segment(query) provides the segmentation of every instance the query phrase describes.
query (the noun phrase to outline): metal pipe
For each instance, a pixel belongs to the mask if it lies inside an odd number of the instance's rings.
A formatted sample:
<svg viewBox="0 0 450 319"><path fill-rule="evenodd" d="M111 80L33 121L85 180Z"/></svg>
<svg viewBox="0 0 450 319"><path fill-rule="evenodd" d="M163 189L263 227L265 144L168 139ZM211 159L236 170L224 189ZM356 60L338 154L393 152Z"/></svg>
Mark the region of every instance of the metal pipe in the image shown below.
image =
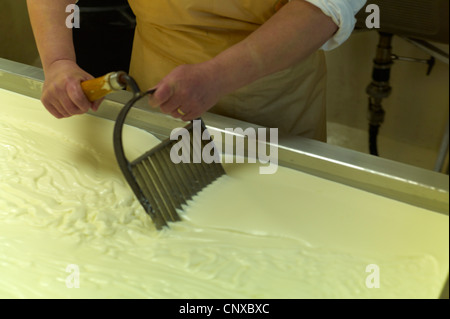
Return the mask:
<svg viewBox="0 0 450 319"><path fill-rule="evenodd" d="M384 122L385 112L382 105L382 100L391 94L392 89L389 83L391 69L393 62L392 46L391 46L393 34L381 32L379 32L379 41L375 58L372 76L372 81L367 88L366 91L369 96L369 146L370 154L378 156L377 138L381 124Z"/></svg>

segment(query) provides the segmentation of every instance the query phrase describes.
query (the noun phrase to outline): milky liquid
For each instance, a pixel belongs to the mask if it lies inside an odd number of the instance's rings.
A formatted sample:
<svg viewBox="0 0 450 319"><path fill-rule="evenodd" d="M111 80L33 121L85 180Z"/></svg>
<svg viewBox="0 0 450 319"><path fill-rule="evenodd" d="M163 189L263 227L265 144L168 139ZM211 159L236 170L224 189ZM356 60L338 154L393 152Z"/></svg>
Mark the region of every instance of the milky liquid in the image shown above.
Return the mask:
<svg viewBox="0 0 450 319"><path fill-rule="evenodd" d="M112 143L113 122L88 115L58 120L47 113L39 101L5 91L0 91L1 116L0 121L0 298L317 298L438 298L448 271L448 217L289 169L280 167L275 175L259 175L259 164L226 164L227 175L208 187L192 201L182 214L183 220L160 232L156 230L124 180L115 160ZM158 140L144 131L127 126L124 139L127 154L131 159L156 145Z"/></svg>

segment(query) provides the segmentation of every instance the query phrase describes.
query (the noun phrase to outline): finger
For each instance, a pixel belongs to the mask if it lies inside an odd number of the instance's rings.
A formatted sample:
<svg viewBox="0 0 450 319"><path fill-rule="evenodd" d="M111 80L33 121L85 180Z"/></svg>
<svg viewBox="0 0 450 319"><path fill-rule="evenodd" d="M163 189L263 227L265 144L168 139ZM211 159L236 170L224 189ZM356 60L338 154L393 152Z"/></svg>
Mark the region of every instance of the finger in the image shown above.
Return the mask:
<svg viewBox="0 0 450 319"><path fill-rule="evenodd" d="M49 111L52 111L52 108L58 112L62 117L69 117L80 112L78 108L73 103L68 96L65 86L58 86L52 83L43 93L42 101L44 105L49 105Z"/></svg>
<svg viewBox="0 0 450 319"><path fill-rule="evenodd" d="M162 112L166 114L178 113L178 107L179 108L178 104L168 103L165 104L160 106ZM179 112L179 115L184 116L182 115L187 113L185 112L182 113L184 114L180 114Z"/></svg>
<svg viewBox="0 0 450 319"><path fill-rule="evenodd" d="M59 102L62 108L58 110L61 112L63 108L63 110L69 115L67 116L78 115L84 113L78 106L74 104L67 94L65 94L59 96Z"/></svg>
<svg viewBox="0 0 450 319"><path fill-rule="evenodd" d="M61 118L66 118L71 116L65 109L61 103L58 100L54 102L53 101L52 105L59 114L61 114Z"/></svg>
<svg viewBox="0 0 450 319"><path fill-rule="evenodd" d="M187 114L181 109L183 108L179 107L178 108L170 113L171 116L175 118L181 118Z"/></svg>
<svg viewBox="0 0 450 319"><path fill-rule="evenodd" d="M43 101L43 104L49 113L55 117L55 118L60 119L64 118L66 116L57 110L59 109L52 104L47 102L44 103Z"/></svg>
<svg viewBox="0 0 450 319"><path fill-rule="evenodd" d="M75 81L71 81L66 84L66 91L69 98L73 105L77 108L83 113L87 112L93 105L93 103L88 100L88 99L81 88L80 83Z"/></svg>
<svg viewBox="0 0 450 319"><path fill-rule="evenodd" d="M51 99L47 93L48 92L44 92L42 96L41 101L42 103L49 112L54 116L59 119L64 118L70 116L66 111L59 101L55 99Z"/></svg>
<svg viewBox="0 0 450 319"><path fill-rule="evenodd" d="M41 97L41 102L50 114L59 119L64 117L62 113L58 111L58 109L50 100L45 90L44 90Z"/></svg>
<svg viewBox="0 0 450 319"><path fill-rule="evenodd" d="M193 120L197 118L197 116L195 116L191 113L187 114L181 117L182 120L188 122L186 121L190 121Z"/></svg>
<svg viewBox="0 0 450 319"><path fill-rule="evenodd" d="M187 111L186 113L180 114L181 113L177 111L179 110L174 111L177 112L179 114L179 118L184 121L186 122L191 120L194 119L194 114L193 112Z"/></svg>
<svg viewBox="0 0 450 319"><path fill-rule="evenodd" d="M182 103L187 101L186 100L182 101L179 97L174 96L166 102L161 105L160 106L162 112L168 114L172 114L170 113L175 112L179 109L185 114L189 113L189 106L185 106L187 105Z"/></svg>

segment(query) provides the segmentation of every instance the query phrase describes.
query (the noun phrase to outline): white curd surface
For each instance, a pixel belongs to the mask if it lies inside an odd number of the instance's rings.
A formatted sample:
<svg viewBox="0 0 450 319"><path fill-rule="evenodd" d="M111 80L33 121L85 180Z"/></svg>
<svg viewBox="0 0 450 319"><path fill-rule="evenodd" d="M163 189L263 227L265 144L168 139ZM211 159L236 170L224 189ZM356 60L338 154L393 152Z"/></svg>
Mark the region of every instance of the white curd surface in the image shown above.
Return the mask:
<svg viewBox="0 0 450 319"><path fill-rule="evenodd" d="M116 163L112 143L113 122L87 115L60 120L54 119L37 100L0 89L0 298L438 298L448 272L449 256L449 218L445 216L296 171L280 167L275 175L259 175L259 165L226 164L227 175L204 190L183 212L184 221L172 224L171 228L158 232L128 187ZM124 142L130 158L140 155L158 142L152 135L127 126ZM368 265L376 265L379 270L380 288L368 288L365 281L373 272L366 272ZM68 288L67 283L74 273L65 271L70 264L79 268L79 288Z"/></svg>

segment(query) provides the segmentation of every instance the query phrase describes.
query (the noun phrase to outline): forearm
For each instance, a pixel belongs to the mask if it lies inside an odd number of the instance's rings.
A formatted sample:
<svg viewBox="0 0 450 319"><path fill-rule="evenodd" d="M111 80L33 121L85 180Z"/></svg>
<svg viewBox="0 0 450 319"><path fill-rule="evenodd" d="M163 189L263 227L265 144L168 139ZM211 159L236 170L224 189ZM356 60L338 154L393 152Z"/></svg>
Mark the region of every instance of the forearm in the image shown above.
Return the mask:
<svg viewBox="0 0 450 319"><path fill-rule="evenodd" d="M69 60L75 62L76 60L72 36L72 30L66 27L66 20L68 13L65 12L67 5L76 3L76 0L27 0L27 4L34 35L41 59L44 71L53 63L60 60Z"/></svg>
<svg viewBox="0 0 450 319"><path fill-rule="evenodd" d="M30 18L36 42L41 59L45 75L45 80L41 97L42 103L51 114L57 118L62 118L84 113L91 109L96 110L99 106L100 100L92 104L83 92L80 85L81 82L92 78L92 76L80 68L76 63L76 59L72 35L72 30L66 26L66 20L69 14L66 11L67 6L76 2L76 0L27 0L27 4Z"/></svg>
<svg viewBox="0 0 450 319"><path fill-rule="evenodd" d="M320 48L337 30L336 24L318 8L311 4L302 0L293 0L282 8L259 28L243 41L223 52L210 61L218 71L219 80L223 85L224 93L229 93L258 79L294 65L301 61Z"/></svg>

